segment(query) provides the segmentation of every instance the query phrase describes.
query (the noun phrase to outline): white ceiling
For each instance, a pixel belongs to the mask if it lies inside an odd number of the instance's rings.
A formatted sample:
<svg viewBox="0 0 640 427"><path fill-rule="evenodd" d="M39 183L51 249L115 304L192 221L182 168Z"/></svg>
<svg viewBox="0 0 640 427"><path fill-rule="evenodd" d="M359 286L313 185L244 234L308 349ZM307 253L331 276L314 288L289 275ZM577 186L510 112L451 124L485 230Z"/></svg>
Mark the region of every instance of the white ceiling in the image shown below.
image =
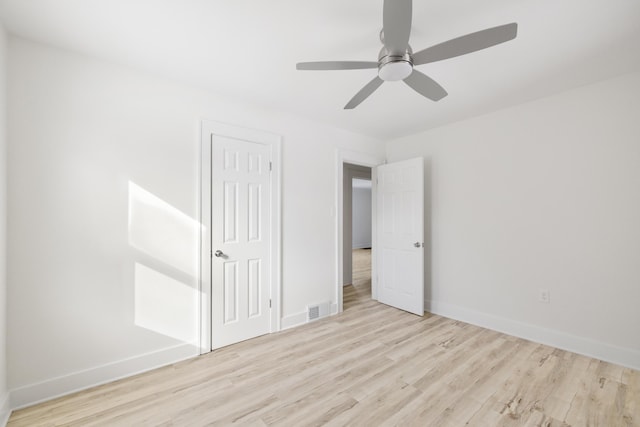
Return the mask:
<svg viewBox="0 0 640 427"><path fill-rule="evenodd" d="M458 36L501 24L519 22L519 35L514 41L468 55L418 67L448 90L449 96L436 103L421 97L401 82L386 83L355 110L346 111L342 108L355 93L375 76L377 70L325 71L295 71L295 62L322 60L377 60L383 1L351 0L272 0L0 0L0 18L10 32L27 38L143 69L272 108L297 114L381 139L391 139L552 94L577 86L640 69L640 0L414 0L413 27L410 42L415 51Z"/></svg>

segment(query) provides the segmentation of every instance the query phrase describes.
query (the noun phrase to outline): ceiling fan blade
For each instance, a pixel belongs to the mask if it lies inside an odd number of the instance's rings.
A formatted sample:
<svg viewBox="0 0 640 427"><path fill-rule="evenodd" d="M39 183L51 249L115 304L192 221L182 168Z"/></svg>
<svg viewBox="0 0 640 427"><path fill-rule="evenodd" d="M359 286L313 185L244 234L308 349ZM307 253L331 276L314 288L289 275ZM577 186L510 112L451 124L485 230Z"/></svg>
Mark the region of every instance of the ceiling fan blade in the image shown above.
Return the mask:
<svg viewBox="0 0 640 427"><path fill-rule="evenodd" d="M434 101L438 101L448 95L445 89L434 80L422 73L414 69L411 75L403 80L404 82L413 89L422 95Z"/></svg>
<svg viewBox="0 0 640 427"><path fill-rule="evenodd" d="M425 49L413 54L413 60L415 66L438 61L474 52L480 50L514 39L517 35L517 22L495 27L468 34L436 45Z"/></svg>
<svg viewBox="0 0 640 427"><path fill-rule="evenodd" d="M389 54L394 55L403 55L407 50L411 30L412 18L412 0L385 0L383 10L383 22L384 44Z"/></svg>
<svg viewBox="0 0 640 427"><path fill-rule="evenodd" d="M366 61L320 61L316 62L302 62L296 64L296 70L340 70L363 69L372 69L378 67L378 62Z"/></svg>
<svg viewBox="0 0 640 427"><path fill-rule="evenodd" d="M361 89L349 102L343 109L352 109L356 107L374 92L384 81L377 76Z"/></svg>

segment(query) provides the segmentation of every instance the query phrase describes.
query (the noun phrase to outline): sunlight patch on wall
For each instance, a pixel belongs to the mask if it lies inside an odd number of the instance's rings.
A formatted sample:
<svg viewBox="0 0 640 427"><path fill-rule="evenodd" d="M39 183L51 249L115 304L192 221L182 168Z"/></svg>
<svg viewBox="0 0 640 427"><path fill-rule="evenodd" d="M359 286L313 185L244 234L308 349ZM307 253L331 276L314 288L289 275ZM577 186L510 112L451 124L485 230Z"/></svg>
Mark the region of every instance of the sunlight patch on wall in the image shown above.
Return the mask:
<svg viewBox="0 0 640 427"><path fill-rule="evenodd" d="M199 234L202 228L198 222L166 202L130 181L129 182L129 208L128 229L130 245L147 254L167 264L188 274L192 277L197 277Z"/></svg>
<svg viewBox="0 0 640 427"><path fill-rule="evenodd" d="M191 343L197 341L198 321L198 306L199 302L198 291L190 286L156 271L144 265L135 263L135 325L184 342Z"/></svg>

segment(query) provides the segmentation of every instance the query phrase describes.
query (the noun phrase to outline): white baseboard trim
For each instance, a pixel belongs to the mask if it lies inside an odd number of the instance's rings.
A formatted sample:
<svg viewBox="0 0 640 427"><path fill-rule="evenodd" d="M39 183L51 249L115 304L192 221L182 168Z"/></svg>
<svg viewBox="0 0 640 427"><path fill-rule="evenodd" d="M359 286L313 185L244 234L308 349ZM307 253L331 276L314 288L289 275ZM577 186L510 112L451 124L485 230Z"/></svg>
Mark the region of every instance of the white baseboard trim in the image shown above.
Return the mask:
<svg viewBox="0 0 640 427"><path fill-rule="evenodd" d="M281 323L281 330L285 330L308 323L307 316L307 311L297 313L283 317ZM329 303L328 305L329 313L326 315L312 321L316 321L338 313L338 308L337 304Z"/></svg>
<svg viewBox="0 0 640 427"><path fill-rule="evenodd" d="M301 312L286 316L282 318L281 329L284 330L292 328L307 323L307 311Z"/></svg>
<svg viewBox="0 0 640 427"><path fill-rule="evenodd" d="M199 345L195 344L180 344L176 346L140 355L77 372L17 388L10 391L12 409L18 409L72 393L134 375L174 363L199 355Z"/></svg>
<svg viewBox="0 0 640 427"><path fill-rule="evenodd" d="M5 427L7 424L12 411L10 405L10 396L9 392L5 392L0 398L0 426Z"/></svg>
<svg viewBox="0 0 640 427"><path fill-rule="evenodd" d="M425 310L434 314L493 330L535 342L591 357L638 370L640 370L640 351L621 347L558 331L489 314L442 302L425 300Z"/></svg>

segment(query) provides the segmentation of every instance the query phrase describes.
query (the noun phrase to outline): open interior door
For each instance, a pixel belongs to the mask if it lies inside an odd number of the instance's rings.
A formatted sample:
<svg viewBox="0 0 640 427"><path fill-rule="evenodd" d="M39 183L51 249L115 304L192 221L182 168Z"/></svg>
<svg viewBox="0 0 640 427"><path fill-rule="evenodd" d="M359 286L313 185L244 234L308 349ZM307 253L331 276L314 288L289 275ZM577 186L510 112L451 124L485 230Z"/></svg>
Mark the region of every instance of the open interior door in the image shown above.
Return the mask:
<svg viewBox="0 0 640 427"><path fill-rule="evenodd" d="M422 316L424 312L424 199L423 158L417 158L408 160L377 166L377 230L378 300L382 303Z"/></svg>

